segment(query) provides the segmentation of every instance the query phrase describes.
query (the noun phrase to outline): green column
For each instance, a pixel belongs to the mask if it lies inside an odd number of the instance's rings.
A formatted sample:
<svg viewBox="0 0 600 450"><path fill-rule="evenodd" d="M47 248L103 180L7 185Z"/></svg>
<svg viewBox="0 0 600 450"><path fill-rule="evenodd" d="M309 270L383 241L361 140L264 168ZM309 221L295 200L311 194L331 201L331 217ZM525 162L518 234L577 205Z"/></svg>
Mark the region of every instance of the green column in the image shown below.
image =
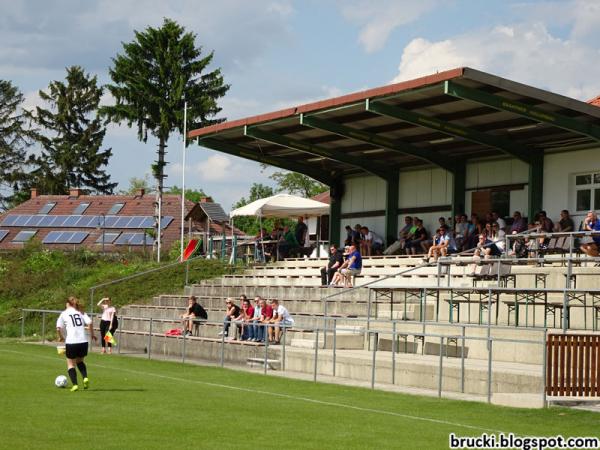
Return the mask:
<svg viewBox="0 0 600 450"><path fill-rule="evenodd" d="M532 156L532 160L529 166L528 198L528 219L531 223L535 214L543 209L543 181L544 159L544 153L539 153Z"/></svg>
<svg viewBox="0 0 600 450"><path fill-rule="evenodd" d="M341 222L341 203L343 192L343 185L341 181L338 181L330 186L330 205L329 228L329 245L335 244L340 246Z"/></svg>
<svg viewBox="0 0 600 450"><path fill-rule="evenodd" d="M397 239L398 231L398 213L399 191L399 174L397 172L386 180L386 197L385 220L385 234L386 244L389 245Z"/></svg>
<svg viewBox="0 0 600 450"><path fill-rule="evenodd" d="M466 213L465 212L466 178L466 162L461 162L457 164L452 176L453 176L452 199L452 220L458 214Z"/></svg>

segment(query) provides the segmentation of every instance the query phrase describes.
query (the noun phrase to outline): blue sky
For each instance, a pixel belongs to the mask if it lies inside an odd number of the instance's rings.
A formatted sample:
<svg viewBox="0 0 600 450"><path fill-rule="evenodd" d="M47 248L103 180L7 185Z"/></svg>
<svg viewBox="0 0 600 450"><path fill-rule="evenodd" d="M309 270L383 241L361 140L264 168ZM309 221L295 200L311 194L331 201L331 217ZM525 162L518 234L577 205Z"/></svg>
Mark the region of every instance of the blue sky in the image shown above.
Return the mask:
<svg viewBox="0 0 600 450"><path fill-rule="evenodd" d="M28 108L41 104L37 92L53 80L64 79L66 66L81 65L87 72L97 75L101 83L108 83L109 60L122 50L121 43L132 41L134 31L161 24L164 16L174 19L198 35L197 42L206 51L215 51L213 68L220 67L231 89L221 103L224 117L235 119L408 79L456 67L467 66L583 100L600 95L600 26L600 0L519 1L501 0L309 0L301 1L279 0L178 0L107 0L69 1L0 0L0 78L10 80L26 95ZM262 172L257 164L192 145L188 149L186 185L203 189L228 210L242 196L246 196L253 182L272 184L268 178L271 171ZM110 126L104 146L114 148L109 171L120 188L126 188L130 177L142 177L149 174L157 144L151 138L146 145L137 141L135 130L126 127ZM181 136L174 136L169 143L167 185L181 185Z"/></svg>

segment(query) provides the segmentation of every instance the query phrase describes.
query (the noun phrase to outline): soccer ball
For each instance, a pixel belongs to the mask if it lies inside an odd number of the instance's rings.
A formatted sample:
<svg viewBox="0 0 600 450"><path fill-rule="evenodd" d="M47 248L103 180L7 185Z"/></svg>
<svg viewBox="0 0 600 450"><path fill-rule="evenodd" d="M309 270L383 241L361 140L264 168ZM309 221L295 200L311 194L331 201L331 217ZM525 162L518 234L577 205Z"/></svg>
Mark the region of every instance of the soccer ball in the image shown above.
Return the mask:
<svg viewBox="0 0 600 450"><path fill-rule="evenodd" d="M67 377L63 375L60 375L56 377L55 382L55 386L59 388L64 388L67 386L68 382Z"/></svg>

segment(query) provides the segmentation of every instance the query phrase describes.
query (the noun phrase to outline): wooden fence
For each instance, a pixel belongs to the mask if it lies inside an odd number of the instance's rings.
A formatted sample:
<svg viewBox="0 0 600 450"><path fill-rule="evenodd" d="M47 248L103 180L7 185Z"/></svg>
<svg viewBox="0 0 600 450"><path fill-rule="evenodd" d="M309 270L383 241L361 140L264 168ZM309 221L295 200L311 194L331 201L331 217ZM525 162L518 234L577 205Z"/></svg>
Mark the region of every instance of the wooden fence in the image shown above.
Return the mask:
<svg viewBox="0 0 600 450"><path fill-rule="evenodd" d="M546 394L550 396L565 397L600 397L600 335L568 334L549 334L547 338Z"/></svg>

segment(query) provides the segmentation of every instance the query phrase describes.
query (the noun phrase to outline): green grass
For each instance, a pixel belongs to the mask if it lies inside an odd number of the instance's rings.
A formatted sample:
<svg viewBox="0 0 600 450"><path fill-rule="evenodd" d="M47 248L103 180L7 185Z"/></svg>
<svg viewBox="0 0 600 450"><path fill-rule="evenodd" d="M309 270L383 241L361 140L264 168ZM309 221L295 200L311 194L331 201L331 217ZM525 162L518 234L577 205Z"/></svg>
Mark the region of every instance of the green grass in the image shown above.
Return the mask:
<svg viewBox="0 0 600 450"><path fill-rule="evenodd" d="M351 449L378 448L427 449L448 448L448 435L452 432L465 436L479 435L485 432L509 432L531 436L598 436L600 432L600 414L561 408L541 410L513 409L482 404L396 394L357 388L292 380L230 370L115 355L92 354L87 359L91 389L74 393L53 386L56 375L65 373L65 362L52 347L0 339L0 448L102 448L145 449L186 448L246 448L257 449L278 448Z"/></svg>
<svg viewBox="0 0 600 450"><path fill-rule="evenodd" d="M157 263L137 255L103 255L83 250L67 253L56 251L44 251L32 244L21 251L0 255L0 337L14 337L20 335L21 308L38 309L63 309L66 299L70 296L76 296L86 303L90 301L90 287L109 281L115 280L161 266ZM185 279L185 265L180 265L100 289L95 292L94 304L102 296L112 296L114 304L118 307L126 304L147 302L154 296L162 293L169 294L182 293ZM232 269L221 262L214 260L196 260L190 263L190 283L197 282L203 279L219 276ZM32 321L27 324L26 335L40 330L39 322Z"/></svg>

